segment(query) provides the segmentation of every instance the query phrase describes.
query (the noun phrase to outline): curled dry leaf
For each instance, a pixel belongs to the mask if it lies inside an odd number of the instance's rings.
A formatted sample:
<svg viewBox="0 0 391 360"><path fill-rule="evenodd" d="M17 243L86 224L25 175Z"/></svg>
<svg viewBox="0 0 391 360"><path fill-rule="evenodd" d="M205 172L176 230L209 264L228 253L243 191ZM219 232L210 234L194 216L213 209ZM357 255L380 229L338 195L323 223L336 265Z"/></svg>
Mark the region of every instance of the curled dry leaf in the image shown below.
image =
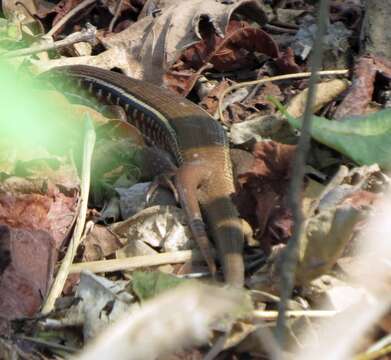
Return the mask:
<svg viewBox="0 0 391 360"><path fill-rule="evenodd" d="M353 71L353 82L342 102L338 106L334 115L335 119L340 120L345 117L359 115L364 115L371 112L370 102L372 101L374 90L376 75L381 74L386 78L391 79L391 63L385 59L371 55L372 56L364 56L359 59L356 64Z"/></svg>
<svg viewBox="0 0 391 360"><path fill-rule="evenodd" d="M348 93L338 107L334 115L335 119L341 119L347 116L361 115L365 114L368 105L372 99L374 88L374 84L376 73L376 68L373 59L369 57L362 57L357 63L354 68L353 79L352 85Z"/></svg>
<svg viewBox="0 0 391 360"><path fill-rule="evenodd" d="M248 120L241 122L233 124L230 129L230 138L233 144L237 145L245 143L249 141L261 141L264 139L271 138L271 136L277 132L282 128L283 124L283 120L276 117L272 115L267 115L263 116L260 116L254 119Z"/></svg>
<svg viewBox="0 0 391 360"><path fill-rule="evenodd" d="M278 46L268 34L261 29L250 26L250 24L244 21L231 20L227 26L223 39L219 34L214 32L205 34L202 40L184 50L177 63L172 66L166 73L164 77L164 82L166 86L178 93L183 95L187 95L205 67L210 65L216 70L222 72L254 67L256 63L255 52L263 54L273 58L278 57ZM186 76L182 75L183 71Z"/></svg>
<svg viewBox="0 0 391 360"><path fill-rule="evenodd" d="M253 153L255 159L247 169L242 169L238 176L237 180L240 188L236 198L236 202L240 213L251 225L255 232L255 236L266 251L270 251L271 244L285 242L291 235L292 225L292 221L290 212L286 205L286 191L291 175L290 170L296 147L292 145L286 145L271 141L265 141L254 144Z"/></svg>
<svg viewBox="0 0 391 360"><path fill-rule="evenodd" d="M140 212L134 216L122 222L114 224L109 228L120 237L127 237L128 241L141 240L154 247L162 247L167 251L171 251L189 249L190 232L188 228L183 225L185 222L185 216L183 210L172 206L152 206Z"/></svg>
<svg viewBox="0 0 391 360"><path fill-rule="evenodd" d="M225 33L233 13L244 15L248 19L263 25L266 19L264 12L257 1L251 0L239 0L227 2L219 2L212 0L171 0L160 4L161 15L155 18L151 16L145 16L122 32L101 38L102 43L107 49L118 48L126 49L127 60L125 67L123 63L118 65L127 75L152 82L161 85L163 81L163 77L166 72L178 59L185 49L202 40L202 28L206 23L216 35L222 37Z"/></svg>
<svg viewBox="0 0 391 360"><path fill-rule="evenodd" d="M316 90L316 95L312 112L315 113L337 97L348 88L348 81L339 79L334 79L334 80L323 82L318 84ZM304 111L308 94L308 88L292 98L287 107L287 111L294 117L301 117L304 113Z"/></svg>
<svg viewBox="0 0 391 360"><path fill-rule="evenodd" d="M83 257L83 261L93 261L100 260L109 255L112 254L122 246L122 244L116 235L111 232L104 226L96 224L91 230L88 234L83 242L84 250Z"/></svg>
<svg viewBox="0 0 391 360"><path fill-rule="evenodd" d="M300 67L296 63L293 50L291 48L287 48L286 50L281 52L279 56L276 60L276 64L278 68L281 73L296 73L301 71Z"/></svg>

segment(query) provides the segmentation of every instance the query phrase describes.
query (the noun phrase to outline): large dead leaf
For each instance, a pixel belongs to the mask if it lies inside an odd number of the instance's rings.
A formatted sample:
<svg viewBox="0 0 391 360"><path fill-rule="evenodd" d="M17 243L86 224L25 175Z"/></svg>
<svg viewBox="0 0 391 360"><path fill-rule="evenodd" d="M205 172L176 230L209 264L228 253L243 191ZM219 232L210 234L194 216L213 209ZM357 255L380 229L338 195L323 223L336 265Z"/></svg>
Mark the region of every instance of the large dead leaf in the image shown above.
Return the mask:
<svg viewBox="0 0 391 360"><path fill-rule="evenodd" d="M191 243L189 242L190 236L189 229L183 225L186 221L182 210L173 206L152 206L140 212L128 219L124 221L116 223L111 226L111 230L120 237L127 236L129 241L141 240L154 247L162 247L167 251L172 251L188 249Z"/></svg>
<svg viewBox="0 0 391 360"><path fill-rule="evenodd" d="M5 323L14 318L34 315L38 311L51 280L58 251L69 233L75 214L79 184L75 168L58 157L34 158L38 153L31 150L30 157L19 157L24 160L15 161L17 157L9 160L14 163L8 168L12 171L7 174L3 172L3 179L0 183L0 222L1 226L0 237L0 317Z"/></svg>
<svg viewBox="0 0 391 360"><path fill-rule="evenodd" d="M202 30L206 25L218 36L223 37L233 13L244 15L248 19L261 24L266 20L265 14L257 1L251 0L239 0L227 2L218 2L214 0L171 0L157 3L156 7L161 11L159 17L145 16L122 32L101 38L103 45L109 49L126 49L126 61L118 65L127 75L159 84L163 84L163 77L166 72L178 59L184 50L202 40ZM149 6L147 1L145 9Z"/></svg>
<svg viewBox="0 0 391 360"><path fill-rule="evenodd" d="M7 225L14 228L20 228L34 230L46 230L54 239L58 249L63 242L73 221L74 213L77 201L75 188L74 193L69 196L63 193L50 181L46 182L41 180L41 191L35 191L39 189L36 184L22 178L10 177L0 185L0 223Z"/></svg>
<svg viewBox="0 0 391 360"><path fill-rule="evenodd" d="M315 113L334 99L347 89L349 83L345 80L335 79L334 80L323 82L318 84L314 104L312 110L313 113ZM292 98L289 103L287 110L292 116L297 117L301 117L304 113L306 103L308 94L308 88L307 88Z"/></svg>
<svg viewBox="0 0 391 360"><path fill-rule="evenodd" d="M291 165L296 147L292 145L286 145L271 141L263 141L255 144L253 149L254 161L249 163L247 168L242 168L238 173L238 181L240 185L240 190L237 196L236 201L240 213L253 227L257 239L261 242L261 246L267 251L270 251L270 244L284 242L291 236L292 221L290 212L286 204L286 192L291 174Z"/></svg>
<svg viewBox="0 0 391 360"><path fill-rule="evenodd" d="M228 25L223 38L218 33L205 31L202 35L203 39L184 50L177 62L167 71L164 77L164 84L169 88L178 93L184 95L188 94L203 71L207 68L212 68L218 71L234 71L240 69L255 68L257 61L255 52L261 53L272 58L276 58L279 54L277 44L273 41L272 37L262 30L252 26L247 22L243 21L231 20Z"/></svg>
<svg viewBox="0 0 391 360"><path fill-rule="evenodd" d="M391 78L391 64L386 60L372 56L365 56L360 58L354 68L353 83L345 97L336 110L334 117L335 119L340 120L348 116L364 115L371 111L369 105L372 99L375 87L375 81L377 74L381 74L386 77Z"/></svg>
<svg viewBox="0 0 391 360"><path fill-rule="evenodd" d="M77 304L69 309L67 316L68 318L77 319L77 323L83 324L83 334L85 340L92 338L125 313L129 312L132 307L133 297L127 290L128 285L128 281L120 281L114 282L107 279L88 272L82 272L80 276L80 282L77 287L75 295L79 300Z"/></svg>
<svg viewBox="0 0 391 360"><path fill-rule="evenodd" d="M0 228L0 330L6 328L6 323L10 320L18 317L33 316L39 309L43 297L46 293L53 273L54 265L57 255L53 239L46 231L38 230L13 229L7 226L1 225Z"/></svg>

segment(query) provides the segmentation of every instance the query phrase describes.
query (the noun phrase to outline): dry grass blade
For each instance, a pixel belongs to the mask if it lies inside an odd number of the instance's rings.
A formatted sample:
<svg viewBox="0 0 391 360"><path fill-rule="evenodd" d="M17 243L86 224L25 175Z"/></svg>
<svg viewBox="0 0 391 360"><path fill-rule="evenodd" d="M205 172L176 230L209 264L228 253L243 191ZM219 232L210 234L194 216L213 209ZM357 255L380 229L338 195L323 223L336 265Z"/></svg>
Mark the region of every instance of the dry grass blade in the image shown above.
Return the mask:
<svg viewBox="0 0 391 360"><path fill-rule="evenodd" d="M290 310L286 312L286 317L291 318L301 317L316 318L327 318L332 317L338 314L338 312L333 310ZM271 310L267 311L255 310L253 313L253 317L257 319L268 320L276 320L278 316L278 311Z"/></svg>
<svg viewBox="0 0 391 360"><path fill-rule="evenodd" d="M60 296L69 273L69 270L81 240L85 223L88 205L88 200L90 187L91 165L92 156L96 138L95 131L93 127L91 119L87 115L86 126L86 132L84 144L83 160L80 201L79 211L73 235L71 239L65 256L62 262L55 279L51 287L42 309L42 314L46 314L52 311L56 299Z"/></svg>
<svg viewBox="0 0 391 360"><path fill-rule="evenodd" d="M70 273L77 273L86 270L90 271L94 273L105 272L119 271L132 269L133 270L138 268L170 264L183 263L190 260L201 260L202 258L201 254L197 251L191 250L184 250L182 251L170 252L158 254L141 256L136 256L128 258L98 261L78 263L72 264L70 268Z"/></svg>

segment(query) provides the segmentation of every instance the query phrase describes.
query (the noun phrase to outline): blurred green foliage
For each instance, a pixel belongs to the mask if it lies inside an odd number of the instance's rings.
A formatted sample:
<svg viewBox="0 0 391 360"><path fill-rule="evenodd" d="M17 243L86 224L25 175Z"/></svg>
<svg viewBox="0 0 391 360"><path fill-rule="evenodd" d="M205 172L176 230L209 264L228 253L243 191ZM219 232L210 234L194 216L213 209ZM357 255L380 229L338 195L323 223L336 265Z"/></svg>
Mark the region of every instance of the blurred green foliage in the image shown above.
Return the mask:
<svg viewBox="0 0 391 360"><path fill-rule="evenodd" d="M75 122L68 119L75 114L66 113L64 109L54 97L52 92L39 90L37 83L32 77L21 71L16 72L10 65L0 61L0 161L28 160L44 156L46 149L50 154L60 155L69 154L70 148L80 148L81 136L75 136ZM75 155L77 159L80 155Z"/></svg>

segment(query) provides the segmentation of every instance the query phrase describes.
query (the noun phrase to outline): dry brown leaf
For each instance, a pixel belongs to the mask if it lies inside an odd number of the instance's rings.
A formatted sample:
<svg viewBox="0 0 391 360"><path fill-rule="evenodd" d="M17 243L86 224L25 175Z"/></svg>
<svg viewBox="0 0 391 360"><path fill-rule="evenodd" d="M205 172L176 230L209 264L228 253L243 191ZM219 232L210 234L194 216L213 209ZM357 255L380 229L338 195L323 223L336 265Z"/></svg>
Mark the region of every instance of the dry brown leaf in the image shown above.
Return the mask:
<svg viewBox="0 0 391 360"><path fill-rule="evenodd" d="M319 110L337 97L348 88L348 83L346 80L338 79L333 80L324 82L317 85L316 95L312 112L316 113ZM297 95L291 99L287 108L287 112L293 116L297 118L303 115L307 99L308 89L305 89Z"/></svg>
<svg viewBox="0 0 391 360"><path fill-rule="evenodd" d="M227 81L223 81L219 83L205 96L204 96L199 104L202 108L204 108L207 112L213 116L217 110L218 106L218 100L221 94L229 85Z"/></svg>
<svg viewBox="0 0 391 360"><path fill-rule="evenodd" d="M0 229L0 330L6 328L6 323L10 320L20 317L32 316L38 311L48 288L53 274L54 266L57 254L53 238L46 231L40 230L16 229L1 224Z"/></svg>
<svg viewBox="0 0 391 360"><path fill-rule="evenodd" d="M76 194L76 189L74 189L73 195L66 195L60 192L58 188L54 184L49 181L44 184L41 193L22 193L23 189L26 189L25 182L21 184L22 188L19 187L20 182L13 181L13 190L1 191L0 202L0 222L14 228L21 228L35 230L46 230L54 239L58 249L63 242L71 224L72 224L77 201ZM1 187L3 190L3 183Z"/></svg>
<svg viewBox="0 0 391 360"><path fill-rule="evenodd" d="M279 55L278 47L271 36L262 30L254 27L245 21L230 20L226 28L225 33L223 38L217 33L208 29L202 29L202 39L193 45L185 49L176 63L171 66L164 76L164 82L167 87L180 94L187 95L193 87L195 82L206 68L212 68L220 72L252 68L256 65L256 58L253 53L257 52L275 59Z"/></svg>
<svg viewBox="0 0 391 360"><path fill-rule="evenodd" d="M89 233L83 243L84 246L83 261L93 261L100 260L113 253L123 245L115 234L114 234L105 227L101 225L95 225Z"/></svg>
<svg viewBox="0 0 391 360"><path fill-rule="evenodd" d="M300 256L296 275L298 284L302 285L330 270L336 263L339 258L342 254L354 233L355 227L359 221L363 219L367 209L378 199L379 195L364 190L368 183L370 178L376 175L378 168L375 166L353 169L344 176L339 176L339 179L331 186L326 187L319 199L318 205L312 208L312 214L309 214L304 224L304 229L300 243Z"/></svg>
<svg viewBox="0 0 391 360"><path fill-rule="evenodd" d="M339 119L349 116L364 115L378 110L380 109L373 109L372 99L375 88L375 84L376 76L378 73L389 79L391 78L391 63L386 59L376 56L371 55L369 56L364 56L360 58L354 68L353 75L353 82L346 95L335 111L334 118Z"/></svg>
<svg viewBox="0 0 391 360"><path fill-rule="evenodd" d="M135 78L146 80L161 85L163 82L163 77L167 70L174 64L185 49L202 39L200 32L202 22L208 22L219 36L223 36L233 12L244 14L249 19L261 24L265 22L266 17L258 2L253 0L239 0L228 2L217 2L213 0L172 0L158 3L158 8L161 9L161 15L157 17L147 16L141 18L122 32L101 38L102 43L107 49L118 48L126 49L126 64L122 63L115 66L122 69L126 74ZM148 8L148 1L144 8Z"/></svg>
<svg viewBox="0 0 391 360"><path fill-rule="evenodd" d="M75 168L67 163L62 158L51 156L46 152L31 150L28 157L14 158L15 165L11 167L12 171L0 184L0 221L3 230L0 239L1 264L0 287L0 317L8 320L18 317L34 315L39 308L51 280L58 250L66 239L73 222L77 205L77 198L79 182Z"/></svg>
<svg viewBox="0 0 391 360"><path fill-rule="evenodd" d="M279 56L276 60L276 64L281 74L282 73L296 73L301 71L300 66L296 64L296 63L293 50L291 48L287 48L287 49L281 52Z"/></svg>
<svg viewBox="0 0 391 360"><path fill-rule="evenodd" d="M36 21L32 15L35 15L37 12L37 6L34 0L2 0L1 4L1 8L3 13L6 18L10 18L11 16L15 16L15 14L19 14L18 18L23 24L34 22Z"/></svg>
<svg viewBox="0 0 391 360"><path fill-rule="evenodd" d="M362 57L355 66L354 71L354 76L352 85L348 93L338 107L334 115L334 119L341 119L347 116L362 115L366 113L366 109L372 98L374 87L374 82L376 74L376 68L373 59L369 57Z"/></svg>
<svg viewBox="0 0 391 360"><path fill-rule="evenodd" d="M241 214L251 225L261 245L266 251L270 251L270 244L284 242L291 236L292 222L291 215L286 203L286 192L288 184L290 180L291 165L296 147L292 145L286 145L271 141L265 141L254 144L253 154L255 159L247 170L242 168L237 180L240 185L240 190L237 195L236 199L236 203Z"/></svg>
<svg viewBox="0 0 391 360"><path fill-rule="evenodd" d="M110 226L110 230L121 237L127 237L129 241L133 241L137 239L141 240L154 247L162 247L167 251L171 251L188 249L191 243L189 243L190 235L188 228L184 226L185 222L185 217L182 209L172 206L152 206L140 212L128 219Z"/></svg>

